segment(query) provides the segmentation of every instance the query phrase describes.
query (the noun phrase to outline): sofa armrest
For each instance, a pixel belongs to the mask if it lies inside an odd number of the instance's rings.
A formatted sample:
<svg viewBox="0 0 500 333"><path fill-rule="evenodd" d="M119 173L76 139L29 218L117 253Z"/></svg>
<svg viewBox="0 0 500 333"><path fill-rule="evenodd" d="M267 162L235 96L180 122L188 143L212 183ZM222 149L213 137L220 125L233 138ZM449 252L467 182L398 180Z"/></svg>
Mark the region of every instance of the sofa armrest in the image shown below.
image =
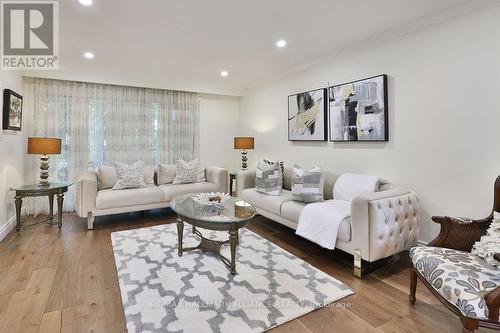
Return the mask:
<svg viewBox="0 0 500 333"><path fill-rule="evenodd" d="M222 192L228 192L228 172L226 169L218 167L213 166L209 166L205 168L206 172L206 180L217 185L217 191Z"/></svg>
<svg viewBox="0 0 500 333"><path fill-rule="evenodd" d="M96 208L96 200L97 196L98 186L97 174L94 172L85 172L80 179L76 182L75 197L75 209L79 217L87 218L89 212L90 212Z"/></svg>
<svg viewBox="0 0 500 333"><path fill-rule="evenodd" d="M409 249L418 241L419 231L420 212L419 203L416 194L408 190L400 188L395 188L390 190L363 194L357 196L352 200L351 207L351 229L352 233L351 240L353 244L353 248L361 251L362 259L372 262Z"/></svg>
<svg viewBox="0 0 500 333"><path fill-rule="evenodd" d="M236 192L237 197L241 198L241 193L244 189L251 188L255 187L255 178L256 170L255 169L251 170L238 171L236 175Z"/></svg>

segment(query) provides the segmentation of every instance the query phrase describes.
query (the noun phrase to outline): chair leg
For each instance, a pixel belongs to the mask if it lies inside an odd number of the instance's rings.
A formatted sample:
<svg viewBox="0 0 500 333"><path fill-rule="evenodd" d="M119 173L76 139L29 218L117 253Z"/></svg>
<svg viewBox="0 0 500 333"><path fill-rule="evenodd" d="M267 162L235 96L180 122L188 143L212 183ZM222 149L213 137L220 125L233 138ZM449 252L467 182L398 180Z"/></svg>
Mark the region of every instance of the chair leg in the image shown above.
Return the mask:
<svg viewBox="0 0 500 333"><path fill-rule="evenodd" d="M462 333L473 333L474 331L475 330L479 328L478 322L475 320L471 318L460 316L460 319L462 323Z"/></svg>
<svg viewBox="0 0 500 333"><path fill-rule="evenodd" d="M410 270L410 289L409 300L412 305L414 305L416 301L416 296L417 278L417 274L414 267L412 266Z"/></svg>

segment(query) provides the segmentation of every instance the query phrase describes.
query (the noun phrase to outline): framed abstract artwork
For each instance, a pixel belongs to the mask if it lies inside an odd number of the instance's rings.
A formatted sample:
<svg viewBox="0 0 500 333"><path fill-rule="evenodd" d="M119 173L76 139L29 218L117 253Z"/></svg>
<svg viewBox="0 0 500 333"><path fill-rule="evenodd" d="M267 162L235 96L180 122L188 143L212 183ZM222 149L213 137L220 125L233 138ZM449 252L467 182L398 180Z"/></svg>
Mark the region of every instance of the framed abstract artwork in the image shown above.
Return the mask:
<svg viewBox="0 0 500 333"><path fill-rule="evenodd" d="M350 82L339 85L329 87L328 91L329 105L329 115L330 141L335 142L349 142L353 141L370 142L389 141L388 112L387 76L385 74L357 81Z"/></svg>
<svg viewBox="0 0 500 333"><path fill-rule="evenodd" d="M21 131L22 117L22 107L23 97L9 89L5 89L3 96L3 123L2 128L6 130L10 130Z"/></svg>
<svg viewBox="0 0 500 333"><path fill-rule="evenodd" d="M288 141L327 141L327 105L326 101L327 97L327 90L324 88L319 89L288 96Z"/></svg>

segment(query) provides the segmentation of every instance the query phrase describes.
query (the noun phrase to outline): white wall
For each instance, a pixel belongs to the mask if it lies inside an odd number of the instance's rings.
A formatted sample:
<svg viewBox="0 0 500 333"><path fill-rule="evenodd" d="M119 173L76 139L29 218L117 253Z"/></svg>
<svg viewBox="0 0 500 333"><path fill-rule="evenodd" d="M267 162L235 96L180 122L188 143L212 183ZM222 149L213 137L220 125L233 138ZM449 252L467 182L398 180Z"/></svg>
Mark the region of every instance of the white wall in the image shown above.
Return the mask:
<svg viewBox="0 0 500 333"><path fill-rule="evenodd" d="M261 157L284 160L288 165L298 162L308 167L316 163L335 173L352 172L382 175L388 177L398 184L411 188L419 194L423 210L420 240L430 241L439 228L428 219L430 215L451 214L460 216L485 217L491 209L493 182L500 170L500 7L496 6L400 38L360 50L350 55L331 60L265 83L246 92L242 100L240 119L241 134L254 135L257 139L254 159ZM287 141L287 95L320 87L326 87L328 83L342 83L387 72L389 79L390 137L389 143L295 143Z"/></svg>
<svg viewBox="0 0 500 333"><path fill-rule="evenodd" d="M224 167L230 170L238 170L240 158L239 152L233 149L233 137L238 135L238 124L240 99L237 97L231 97L218 95L200 94L200 161L202 165L208 165Z"/></svg>
<svg viewBox="0 0 500 333"><path fill-rule="evenodd" d="M24 154L26 149L24 139L23 132L2 130L0 125L0 240L4 238L15 225L15 214L14 193L9 189L13 186L22 184L24 167ZM0 106L3 107L3 90L7 88L12 90L22 95L23 91L22 78L17 72L11 71L0 71ZM2 117L0 117L0 124L2 121Z"/></svg>

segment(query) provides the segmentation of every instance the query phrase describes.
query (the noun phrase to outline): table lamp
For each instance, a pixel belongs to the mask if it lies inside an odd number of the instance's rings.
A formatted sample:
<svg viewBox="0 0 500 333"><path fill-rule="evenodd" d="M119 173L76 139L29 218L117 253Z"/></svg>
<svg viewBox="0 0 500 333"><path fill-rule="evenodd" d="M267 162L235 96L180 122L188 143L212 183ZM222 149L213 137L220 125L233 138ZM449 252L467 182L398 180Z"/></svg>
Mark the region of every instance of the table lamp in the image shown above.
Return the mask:
<svg viewBox="0 0 500 333"><path fill-rule="evenodd" d="M246 170L247 168L247 150L255 149L254 148L254 138L252 137L235 137L234 140L234 149L239 149L243 151L241 151L242 157L242 170Z"/></svg>
<svg viewBox="0 0 500 333"><path fill-rule="evenodd" d="M50 184L48 180L49 174L49 158L47 154L61 154L61 138L31 137L28 140L28 154L41 154L40 161L41 159L40 170L41 168L40 176L40 180L38 184L42 186L47 186Z"/></svg>

